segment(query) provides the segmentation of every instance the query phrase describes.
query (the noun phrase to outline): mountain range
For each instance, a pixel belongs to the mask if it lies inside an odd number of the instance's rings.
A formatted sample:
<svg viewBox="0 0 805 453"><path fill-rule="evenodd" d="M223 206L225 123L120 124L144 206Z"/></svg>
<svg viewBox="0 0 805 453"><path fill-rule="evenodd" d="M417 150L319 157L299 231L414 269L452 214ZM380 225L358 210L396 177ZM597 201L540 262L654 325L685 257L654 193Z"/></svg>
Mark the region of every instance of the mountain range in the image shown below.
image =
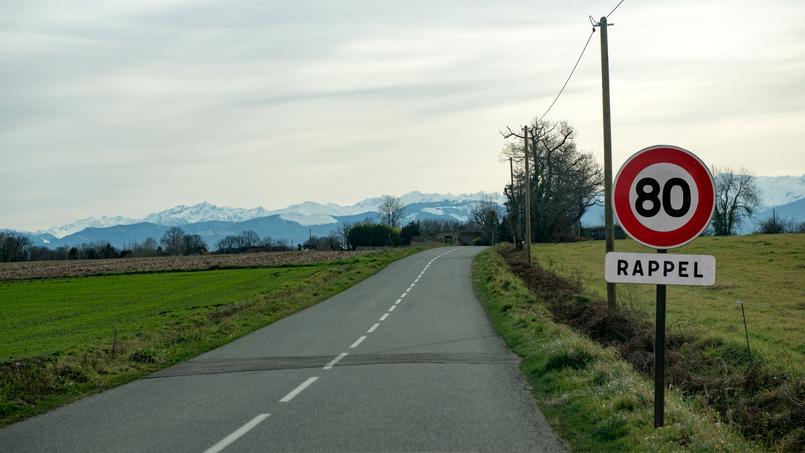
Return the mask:
<svg viewBox="0 0 805 453"><path fill-rule="evenodd" d="M347 206L309 201L270 211L262 207L242 208L218 206L205 202L192 205L180 205L139 218L116 216L92 217L34 232L19 232L27 235L36 244L53 248L61 246L75 246L83 243L107 241L117 247L124 247L134 241L141 242L150 236L158 240L170 226L179 226L188 233L199 234L212 248L223 237L250 229L261 235L296 243L303 241L311 235L324 236L346 224L379 217L378 208L382 197L372 197ZM757 177L756 182L761 191L762 207L754 218L742 226L740 233L751 233L761 221L775 214L799 222L805 222L805 175L799 176L785 176ZM473 206L481 199L491 199L502 204L505 198L500 194L480 192L460 195L414 192L399 197L405 207L403 222L426 219L467 221ZM582 218L583 226L603 225L603 207L597 206L589 209Z"/></svg>
<svg viewBox="0 0 805 453"><path fill-rule="evenodd" d="M199 234L212 248L221 238L248 230L256 231L260 236L300 243L312 235L320 236L327 235L342 225L369 219L375 220L379 219L378 208L382 197L374 197L346 206L329 203L306 202L289 206L283 209L269 210L259 207L249 209L218 206L205 202L188 206L181 205L140 218L117 216L92 217L34 232L19 232L27 235L35 244L55 248L61 246L69 247L92 242L108 242L117 247L124 247L133 242L142 242L149 237L159 239L170 226L178 226L188 233ZM400 197L404 206L402 223L426 219L466 221L473 206L481 199L491 199L499 203L503 202L503 195L483 192L459 195L411 192Z"/></svg>

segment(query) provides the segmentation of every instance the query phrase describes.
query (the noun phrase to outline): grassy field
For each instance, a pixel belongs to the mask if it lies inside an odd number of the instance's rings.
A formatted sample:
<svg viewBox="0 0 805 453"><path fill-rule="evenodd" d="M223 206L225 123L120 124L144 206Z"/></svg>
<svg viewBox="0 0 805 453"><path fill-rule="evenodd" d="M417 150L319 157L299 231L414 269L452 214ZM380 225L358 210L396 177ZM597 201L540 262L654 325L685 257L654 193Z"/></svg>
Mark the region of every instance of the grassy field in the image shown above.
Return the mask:
<svg viewBox="0 0 805 453"><path fill-rule="evenodd" d="M491 249L477 256L473 266L473 280L476 291L496 329L514 352L523 358L521 369L530 384L537 402L550 424L568 443L572 451L601 452L639 451L672 452L761 451L761 447L745 440L726 423L719 422L717 413L697 401L684 398L674 389L666 394L666 426L658 431L653 428L653 407L652 382L620 358L612 348L604 348L565 325L553 321L544 301L537 298L512 271L497 250Z"/></svg>
<svg viewBox="0 0 805 453"><path fill-rule="evenodd" d="M743 322L737 300L744 300L749 332L750 346L753 354L760 354L768 365L801 376L805 373L805 234L701 237L687 246L670 253L706 254L715 255L717 262L716 285L712 287L668 286L667 323L677 329L703 329L735 345L745 345ZM603 240L575 243L553 244L534 244L533 253L540 264L563 275L580 279L587 290L602 297L606 296L603 266L605 253ZM653 314L654 309L655 287L650 285L634 285L618 284L619 303L630 305ZM620 240L615 243L615 251L642 252L654 252L630 240Z"/></svg>
<svg viewBox="0 0 805 453"><path fill-rule="evenodd" d="M76 352L98 345L110 346L115 328L119 337L123 338L160 329L191 315L204 314L220 306L239 302L279 288L300 282L328 266L314 265L301 267L142 274L81 278L8 282L0 283L0 361L29 357Z"/></svg>
<svg viewBox="0 0 805 453"><path fill-rule="evenodd" d="M383 251L332 262L283 267L137 274L0 282L0 426L34 415L76 399L132 380L219 346L336 294L378 271L393 261L422 250L419 246Z"/></svg>

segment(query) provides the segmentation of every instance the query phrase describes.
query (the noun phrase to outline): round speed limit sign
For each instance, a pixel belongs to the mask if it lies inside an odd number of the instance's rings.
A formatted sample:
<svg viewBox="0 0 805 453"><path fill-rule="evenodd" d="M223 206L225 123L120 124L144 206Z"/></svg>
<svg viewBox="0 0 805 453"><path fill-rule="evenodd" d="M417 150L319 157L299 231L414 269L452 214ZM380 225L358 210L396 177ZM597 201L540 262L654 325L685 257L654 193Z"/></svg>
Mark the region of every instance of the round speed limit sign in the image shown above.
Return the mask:
<svg viewBox="0 0 805 453"><path fill-rule="evenodd" d="M668 249L681 246L695 239L707 226L712 216L715 202L715 189L713 179L706 165L692 153L676 146L659 145L646 148L631 156L620 169L614 181L613 202L615 213L622 227L632 238L646 246L659 249Z"/></svg>

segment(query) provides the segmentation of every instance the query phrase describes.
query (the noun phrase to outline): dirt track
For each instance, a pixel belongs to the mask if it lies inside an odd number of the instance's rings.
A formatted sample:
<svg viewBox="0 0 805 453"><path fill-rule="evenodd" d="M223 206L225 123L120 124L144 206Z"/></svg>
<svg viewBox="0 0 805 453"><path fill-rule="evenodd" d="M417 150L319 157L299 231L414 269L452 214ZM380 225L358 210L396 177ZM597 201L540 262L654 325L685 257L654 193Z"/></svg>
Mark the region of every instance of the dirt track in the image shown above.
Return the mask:
<svg viewBox="0 0 805 453"><path fill-rule="evenodd" d="M0 280L13 280L66 277L145 272L214 269L218 268L263 267L291 264L308 264L343 259L366 254L372 251L347 252L343 251L295 251L291 252L272 252L248 253L233 255L212 255L176 257L133 258L117 259L4 263L0 263Z"/></svg>

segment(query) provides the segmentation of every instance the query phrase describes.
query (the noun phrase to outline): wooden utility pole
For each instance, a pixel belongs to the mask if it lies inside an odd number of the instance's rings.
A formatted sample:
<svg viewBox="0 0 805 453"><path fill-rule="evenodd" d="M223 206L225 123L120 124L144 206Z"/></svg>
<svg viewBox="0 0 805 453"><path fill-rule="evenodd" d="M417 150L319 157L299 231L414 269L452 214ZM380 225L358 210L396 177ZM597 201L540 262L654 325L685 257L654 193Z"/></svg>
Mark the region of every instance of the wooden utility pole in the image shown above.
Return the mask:
<svg viewBox="0 0 805 453"><path fill-rule="evenodd" d="M604 192L605 242L606 252L614 252L614 228L612 202L612 154L611 131L610 96L607 29L608 25L606 15L599 21L601 52L602 87L603 113L604 157ZM616 304L616 288L614 283L607 283L607 303L610 308L614 308Z"/></svg>
<svg viewBox="0 0 805 453"><path fill-rule="evenodd" d="M531 201L530 178L529 156L528 145L528 126L526 125L523 129L525 164L525 230L526 228L525 234L524 243L528 266L532 266L531 245L532 234L531 229Z"/></svg>
<svg viewBox="0 0 805 453"><path fill-rule="evenodd" d="M515 248L519 248L520 246L517 239L517 226L515 220L516 216L515 212L516 212L515 202L516 198L514 181L513 166L513 158L511 157L509 158L510 164L510 173L511 203L509 215L509 219L512 236L515 246Z"/></svg>

